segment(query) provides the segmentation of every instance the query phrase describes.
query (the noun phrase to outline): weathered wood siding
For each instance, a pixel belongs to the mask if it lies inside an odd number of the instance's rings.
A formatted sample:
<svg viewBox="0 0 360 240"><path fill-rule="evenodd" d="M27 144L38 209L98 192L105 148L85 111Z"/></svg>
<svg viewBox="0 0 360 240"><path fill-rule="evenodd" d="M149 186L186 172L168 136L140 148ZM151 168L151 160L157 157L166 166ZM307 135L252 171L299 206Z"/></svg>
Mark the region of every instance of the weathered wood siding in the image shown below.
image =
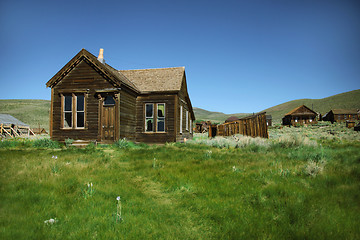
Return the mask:
<svg viewBox="0 0 360 240"><path fill-rule="evenodd" d="M229 136L237 134L241 134L247 136L268 138L268 130L266 122L266 118L265 113L261 113L259 114L240 119L236 121L217 125L216 134L220 136ZM209 137L214 137L215 135L215 134L213 134L212 128L209 128Z"/></svg>
<svg viewBox="0 0 360 240"><path fill-rule="evenodd" d="M52 114L51 119L53 120L51 126L51 136L53 140L63 141L68 138L76 140L96 140L100 141L98 133L99 119L99 101L96 95L95 89L113 88L113 85L111 84L93 69L87 62L83 60L71 71L53 88L52 103ZM61 117L62 119L61 98L60 93L71 93L78 91L86 92L88 88L89 90L85 101L86 115L85 129L61 129Z"/></svg>
<svg viewBox="0 0 360 240"><path fill-rule="evenodd" d="M154 94L150 95L138 95L136 102L136 141L139 142L156 143L175 142L175 119L174 117L175 113L175 94ZM145 103L165 103L165 132L145 132ZM154 120L156 117L155 113Z"/></svg>
<svg viewBox="0 0 360 240"><path fill-rule="evenodd" d="M121 91L120 96L120 139L125 138L129 140L134 141L136 140L136 95L133 94L127 91Z"/></svg>
<svg viewBox="0 0 360 240"><path fill-rule="evenodd" d="M193 122L190 126L190 121L194 120L192 119L191 110L188 101L188 96L186 82L185 76L184 76L181 88L177 96L176 117L176 141L179 142L183 142L185 138L188 139L192 139L193 135L193 131L191 128L194 126ZM181 107L180 106L184 107L183 108L182 115L182 133L180 133L180 111ZM188 111L189 117L188 115L188 120L189 128L190 129L186 130L186 111Z"/></svg>

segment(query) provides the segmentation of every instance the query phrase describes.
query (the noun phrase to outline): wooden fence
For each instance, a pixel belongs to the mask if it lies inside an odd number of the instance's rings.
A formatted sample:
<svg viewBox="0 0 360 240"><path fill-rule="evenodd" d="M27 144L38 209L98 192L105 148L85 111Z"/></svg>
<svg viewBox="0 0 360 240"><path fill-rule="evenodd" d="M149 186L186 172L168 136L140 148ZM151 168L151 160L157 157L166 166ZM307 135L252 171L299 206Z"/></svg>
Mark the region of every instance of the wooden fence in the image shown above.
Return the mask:
<svg viewBox="0 0 360 240"><path fill-rule="evenodd" d="M242 118L236 121L231 122L218 125L214 125L209 128L209 137L222 136L230 136L236 134L241 134L247 136L268 138L268 130L266 122L266 117L265 112L261 113Z"/></svg>
<svg viewBox="0 0 360 240"><path fill-rule="evenodd" d="M21 137L26 136L35 135L33 131L28 127L22 126L13 126L6 124L1 124L0 127L0 137L10 137L12 138L17 137Z"/></svg>

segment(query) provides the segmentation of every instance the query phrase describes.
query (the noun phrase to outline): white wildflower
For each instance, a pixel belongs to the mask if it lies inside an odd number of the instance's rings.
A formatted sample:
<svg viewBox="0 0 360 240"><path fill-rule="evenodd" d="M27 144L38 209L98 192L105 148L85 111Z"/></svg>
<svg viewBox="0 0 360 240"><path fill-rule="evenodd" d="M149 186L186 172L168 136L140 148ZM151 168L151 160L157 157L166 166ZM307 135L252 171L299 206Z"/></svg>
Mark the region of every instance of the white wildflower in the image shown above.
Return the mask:
<svg viewBox="0 0 360 240"><path fill-rule="evenodd" d="M51 224L51 225L57 222L56 218L54 219L50 218L49 220L45 220L44 223L48 225Z"/></svg>
<svg viewBox="0 0 360 240"><path fill-rule="evenodd" d="M119 196L115 199L118 201L120 201L120 196Z"/></svg>

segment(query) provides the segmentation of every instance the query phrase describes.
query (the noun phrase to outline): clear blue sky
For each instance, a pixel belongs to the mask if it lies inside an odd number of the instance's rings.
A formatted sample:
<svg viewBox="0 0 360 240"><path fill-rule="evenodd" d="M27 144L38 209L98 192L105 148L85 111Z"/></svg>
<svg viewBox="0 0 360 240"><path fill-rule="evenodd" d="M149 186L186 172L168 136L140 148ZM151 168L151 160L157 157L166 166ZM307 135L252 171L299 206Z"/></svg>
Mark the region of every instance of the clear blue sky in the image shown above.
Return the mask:
<svg viewBox="0 0 360 240"><path fill-rule="evenodd" d="M100 48L104 48L104 57L108 64L117 69L135 69L185 66L189 93L193 106L226 113L256 112L290 100L305 98L322 98L360 88L360 1L356 0L299 0L195 1L139 1L133 0L103 1L97 0L73 1L36 1L0 0L0 99L50 99L50 90L45 87L46 82L83 48L97 56Z"/></svg>

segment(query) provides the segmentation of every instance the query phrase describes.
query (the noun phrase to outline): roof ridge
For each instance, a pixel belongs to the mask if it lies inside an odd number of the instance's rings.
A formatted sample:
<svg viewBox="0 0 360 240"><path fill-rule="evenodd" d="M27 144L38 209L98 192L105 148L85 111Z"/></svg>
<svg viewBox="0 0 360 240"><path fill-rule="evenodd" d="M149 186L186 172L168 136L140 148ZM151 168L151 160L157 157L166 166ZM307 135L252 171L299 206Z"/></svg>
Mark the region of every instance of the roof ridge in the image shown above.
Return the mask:
<svg viewBox="0 0 360 240"><path fill-rule="evenodd" d="M134 71L149 70L156 70L171 69L181 68L185 69L185 67L183 66L179 67L172 67L156 68L149 68L139 69L135 69L119 70L116 71Z"/></svg>

